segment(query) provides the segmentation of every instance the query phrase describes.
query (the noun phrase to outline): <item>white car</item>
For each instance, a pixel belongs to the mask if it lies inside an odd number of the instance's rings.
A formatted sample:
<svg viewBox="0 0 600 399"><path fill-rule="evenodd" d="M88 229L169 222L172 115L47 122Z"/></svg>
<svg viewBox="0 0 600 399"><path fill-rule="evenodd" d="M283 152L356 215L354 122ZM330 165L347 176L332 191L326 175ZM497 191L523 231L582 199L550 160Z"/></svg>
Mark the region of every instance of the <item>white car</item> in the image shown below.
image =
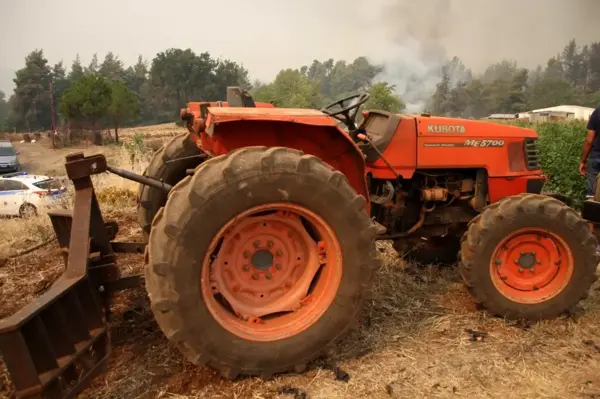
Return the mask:
<svg viewBox="0 0 600 399"><path fill-rule="evenodd" d="M47 176L39 175L30 175L25 172L18 172L2 175L0 175L0 216L17 216L24 217L37 214L63 205L66 198L66 189L59 181Z"/></svg>

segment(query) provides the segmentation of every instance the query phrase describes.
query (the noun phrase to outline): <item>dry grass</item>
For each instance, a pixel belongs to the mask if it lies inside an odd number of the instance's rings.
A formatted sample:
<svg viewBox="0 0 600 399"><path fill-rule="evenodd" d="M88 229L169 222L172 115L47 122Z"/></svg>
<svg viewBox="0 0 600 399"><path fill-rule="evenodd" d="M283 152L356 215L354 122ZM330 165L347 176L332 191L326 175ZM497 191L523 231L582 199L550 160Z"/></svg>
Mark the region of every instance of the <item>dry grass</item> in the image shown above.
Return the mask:
<svg viewBox="0 0 600 399"><path fill-rule="evenodd" d="M396 257L387 245L381 245L384 265L375 282L372 297L362 315L360 327L337 346L337 350L318 360L303 375L284 375L267 382L256 378L243 378L233 382L221 379L212 370L188 364L166 340L154 321L143 288L121 293L115 300L111 325L113 349L108 372L95 379L91 387L81 394L80 398L277 398L294 397L277 392L304 392L311 398L349 398L360 397L383 398L425 397L514 398L600 398L600 351L589 341L600 342L600 296L596 285L589 300L584 303L577 313L566 317L533 325L509 323L476 310L454 268L419 268L407 265ZM129 274L139 272L143 269L139 257L122 257L120 262ZM130 239L140 232L130 219L123 235ZM349 374L348 382L335 379L334 366ZM474 339L469 329L488 333L482 340ZM9 266L12 273L29 262L35 262L35 255L26 262ZM29 290L39 283L37 278L24 280ZM45 265L49 276L57 269L55 265Z"/></svg>
<svg viewBox="0 0 600 399"><path fill-rule="evenodd" d="M591 297L580 310L581 314L533 325L508 323L475 310L471 300L465 291L455 269L421 268L408 267L386 246L381 246L385 263L375 282L372 298L363 314L360 328L339 344L337 350L326 358L315 361L310 370L302 375L279 376L268 382L255 378L244 378L233 382L222 380L212 370L188 365L168 343L153 321L143 290L123 294L119 301L112 327L114 332L114 353L108 373L98 379L81 397L88 398L260 398L290 397L277 392L304 392L311 398L403 398L407 397L530 398L587 398L600 397L600 351L587 341L600 342L600 298L596 286ZM336 366L350 375L347 382L336 380L333 370ZM475 339L468 329L485 332L487 336L481 340Z"/></svg>
<svg viewBox="0 0 600 399"><path fill-rule="evenodd" d="M108 371L95 379L90 387L81 394L81 398L107 399L160 398L182 399L193 398L418 398L466 397L470 398L600 398L600 345L600 304L599 282L594 286L590 297L572 314L556 320L533 324L509 323L476 310L454 268L419 267L408 265L396 256L388 245L380 245L384 264L375 281L372 295L362 315L359 328L339 344L336 350L313 363L308 371L300 375L281 375L267 382L256 378L243 378L232 382L221 379L212 370L188 364L168 342L154 321L143 286L115 296L111 325L113 348ZM0 318L10 314L47 289L64 268L54 243L34 252L11 260L5 267L0 267ZM95 178L104 214L120 223L120 239L140 239L140 232L135 220L133 191L137 186L119 178L102 175ZM47 237L51 233L45 218L2 222L2 228L19 234L2 234L0 249L26 247ZM143 270L141 256L123 254L118 261L125 275L139 273ZM0 397L6 397L11 388L0 360ZM124 152L113 154L123 168L128 168L129 155ZM347 382L336 378L335 367L350 375ZM475 339L471 330L486 332L484 339ZM138 158L136 169L144 167L142 156Z"/></svg>

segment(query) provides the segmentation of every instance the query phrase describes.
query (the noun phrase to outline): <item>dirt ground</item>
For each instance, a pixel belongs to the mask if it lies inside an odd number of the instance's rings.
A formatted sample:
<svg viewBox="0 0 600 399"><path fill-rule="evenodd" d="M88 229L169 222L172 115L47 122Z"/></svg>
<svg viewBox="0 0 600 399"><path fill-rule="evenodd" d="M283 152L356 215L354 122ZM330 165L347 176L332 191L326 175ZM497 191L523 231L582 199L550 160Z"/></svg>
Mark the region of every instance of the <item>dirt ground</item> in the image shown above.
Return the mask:
<svg viewBox="0 0 600 399"><path fill-rule="evenodd" d="M252 378L241 378L235 381L223 380L211 369L189 365L168 342L154 321L143 286L120 294L114 299L111 327L113 348L107 373L98 376L79 398L351 398L363 397L380 398L433 397L498 398L600 398L600 292L596 284L590 298L572 314L556 320L535 324L517 324L490 317L475 309L454 268L419 267L408 265L391 252L389 247L382 245L380 249L384 265L376 280L372 297L363 313L359 328L338 345L327 357L316 360L305 374L277 376L269 381ZM8 315L47 289L63 269L56 246L52 245L31 254L11 260L0 272L0 317ZM142 261L139 255L127 255L118 259L126 275L142 272ZM132 216L120 216L122 231L120 239L139 239L139 231ZM11 387L0 362L0 397L7 397Z"/></svg>
<svg viewBox="0 0 600 399"><path fill-rule="evenodd" d="M240 378L235 381L223 380L211 369L189 365L167 341L155 322L143 287L123 292L114 298L110 323L113 347L107 372L97 377L79 397L100 399L168 398L173 399L198 398L447 398L600 398L600 281L594 285L590 297L570 314L555 320L532 324L506 322L476 309L454 267L427 267L408 264L398 257L387 244L380 244L380 253L384 264L375 281L372 295L362 315L359 327L326 356L315 361L305 373L298 375L279 375L268 381L255 378ZM52 242L39 250L10 260L0 271L0 318L9 315L46 290L63 270L56 243ZM141 236L135 218L134 208L130 205L108 208L109 218L120 221L120 240L138 240ZM141 273L143 269L141 255L123 255L118 258L125 275ZM11 385L0 358L0 398L9 397ZM36 148L28 144L21 152L25 164L34 170L37 160L30 150ZM54 163L41 148L38 155L45 157L40 170Z"/></svg>
<svg viewBox="0 0 600 399"><path fill-rule="evenodd" d="M76 152L83 152L87 156L95 154L104 154L109 162L114 165L127 167L127 158L125 152L122 147L114 145L96 146L90 143L83 142L77 145L64 148L52 149L50 140L44 134L39 142L21 143L17 141L12 142L19 153L19 158L23 169L29 173L34 174L43 174L51 176L62 176L66 173L64 168L65 158L68 154ZM135 133L141 134L148 138L157 139L162 138L167 139L178 133L185 131L185 129L177 126L173 123L146 127L142 127L122 129L120 133L120 140L128 142Z"/></svg>

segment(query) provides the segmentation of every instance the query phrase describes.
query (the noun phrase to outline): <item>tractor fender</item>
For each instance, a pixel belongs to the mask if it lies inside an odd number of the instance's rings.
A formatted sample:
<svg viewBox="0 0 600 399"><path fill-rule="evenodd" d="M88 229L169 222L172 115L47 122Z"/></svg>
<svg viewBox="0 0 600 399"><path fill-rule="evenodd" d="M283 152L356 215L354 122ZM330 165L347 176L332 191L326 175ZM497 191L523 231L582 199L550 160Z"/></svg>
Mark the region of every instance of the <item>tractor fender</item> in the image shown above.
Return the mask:
<svg viewBox="0 0 600 399"><path fill-rule="evenodd" d="M365 160L359 148L346 133L338 128L336 120L318 111L301 109L295 110L276 108L209 108L205 131L201 133L201 145L204 151L214 156L219 156L240 148L253 146L286 147L299 150L319 158L331 167L343 173L354 190L365 198L367 203L367 211L369 211L369 197L365 173Z"/></svg>

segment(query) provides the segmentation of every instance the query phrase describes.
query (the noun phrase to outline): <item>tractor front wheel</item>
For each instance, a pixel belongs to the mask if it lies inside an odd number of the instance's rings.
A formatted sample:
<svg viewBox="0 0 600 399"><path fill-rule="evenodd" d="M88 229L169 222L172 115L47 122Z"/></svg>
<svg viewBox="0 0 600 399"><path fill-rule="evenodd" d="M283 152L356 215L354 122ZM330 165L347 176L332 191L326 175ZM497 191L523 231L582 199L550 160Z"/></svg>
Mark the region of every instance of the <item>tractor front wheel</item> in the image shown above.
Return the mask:
<svg viewBox="0 0 600 399"><path fill-rule="evenodd" d="M198 166L194 175L186 178L174 187L165 206L154 219L149 242L146 284L155 318L165 334L191 362L216 368L226 377L233 378L240 374L268 377L278 372L301 371L354 324L379 262L376 254L375 237L377 230L365 211L365 199L354 191L343 174L330 168L318 158L285 148L248 147L209 160Z"/></svg>
<svg viewBox="0 0 600 399"><path fill-rule="evenodd" d="M521 319L536 320L554 318L567 311L587 296L591 285L596 279L596 270L599 260L596 253L597 239L591 232L588 225L574 210L558 200L550 197L532 194L524 194L504 199L490 206L472 221L462 240L461 250L460 271L467 286L477 303L495 315L511 319Z"/></svg>

